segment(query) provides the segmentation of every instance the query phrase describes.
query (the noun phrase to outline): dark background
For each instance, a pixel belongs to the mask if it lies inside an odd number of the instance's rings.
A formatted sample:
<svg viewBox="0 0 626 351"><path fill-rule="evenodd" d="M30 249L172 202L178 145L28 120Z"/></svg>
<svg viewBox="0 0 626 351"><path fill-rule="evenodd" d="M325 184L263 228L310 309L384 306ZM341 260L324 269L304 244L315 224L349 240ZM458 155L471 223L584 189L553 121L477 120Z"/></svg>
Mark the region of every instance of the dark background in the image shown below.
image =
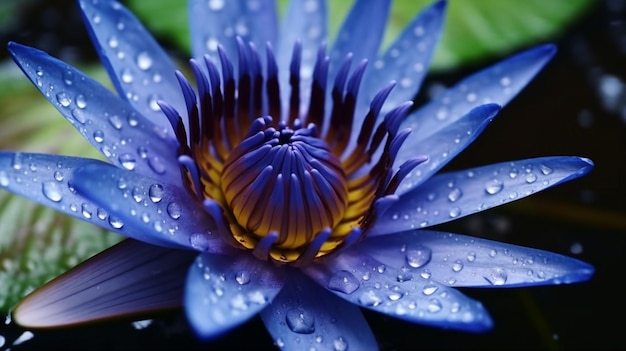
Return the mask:
<svg viewBox="0 0 626 351"><path fill-rule="evenodd" d="M574 285L508 289L465 289L464 293L483 302L495 321L495 330L482 334L469 334L409 324L371 312L364 312L383 350L417 349L626 349L623 329L626 303L622 287L626 271L625 239L626 233L626 74L626 1L597 1L582 18L568 28L562 36L550 39L560 47L557 56L523 92L507 106L478 140L449 165L449 169L470 167L495 162L547 155L577 155L591 158L597 166L588 176L514 203L444 225L441 229L539 248L576 257L596 266L596 274L590 282ZM272 349L272 340L258 317L219 340L205 345L195 341L181 312L154 319L146 328L136 328L129 321L53 332L36 332L30 341L14 343L24 331L9 322L0 327L0 349L26 350L35 349ZM18 26L0 35L0 43L12 40L37 47L72 62L84 62L96 59L72 1L41 1L19 14ZM452 72L430 76L417 100L421 102L427 100L429 87L451 84L491 62L482 62Z"/></svg>

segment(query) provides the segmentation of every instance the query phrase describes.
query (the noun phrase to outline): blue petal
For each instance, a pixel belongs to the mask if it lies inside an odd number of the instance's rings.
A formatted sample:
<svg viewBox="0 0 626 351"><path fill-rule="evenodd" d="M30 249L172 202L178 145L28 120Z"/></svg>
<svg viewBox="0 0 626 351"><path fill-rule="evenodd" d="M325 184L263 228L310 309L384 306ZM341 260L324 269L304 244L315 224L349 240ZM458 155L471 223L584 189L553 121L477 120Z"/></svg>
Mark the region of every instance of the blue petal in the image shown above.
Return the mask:
<svg viewBox="0 0 626 351"><path fill-rule="evenodd" d="M182 302L185 273L197 253L190 251L172 250L146 244L132 240L125 240L88 260L41 287L21 301L12 313L13 320L19 325L29 328L47 328L72 325L107 319L132 316L138 318L147 316L157 311L181 306Z"/></svg>
<svg viewBox="0 0 626 351"><path fill-rule="evenodd" d="M81 0L80 4L82 11L83 17L100 58L106 68L113 83L120 95L154 124L171 131L171 125L157 104L157 100L164 100L182 114L186 110L181 91L175 77L175 66L166 53L130 11L116 1L108 0L93 1L89 0Z"/></svg>
<svg viewBox="0 0 626 351"><path fill-rule="evenodd" d="M269 304L280 291L284 283L284 270L268 262L259 260L245 251L239 251L240 254L228 255L203 254L199 256L189 269L184 297L184 307L190 323L197 334L204 339L217 337L229 330L248 320Z"/></svg>
<svg viewBox="0 0 626 351"><path fill-rule="evenodd" d="M410 144L418 144L432 135L463 116L470 110L482 104L493 103L504 106L530 81L555 53L557 49L552 45L543 45L518 54L481 71L463 80L453 87L437 96L434 100L410 115L403 123L402 127L413 129ZM416 151L409 148L403 148L398 155L397 160L400 163L414 156Z"/></svg>
<svg viewBox="0 0 626 351"><path fill-rule="evenodd" d="M290 0L281 28L281 33L276 54L278 67L284 68L279 70L281 93L281 100L286 104L289 100L289 70L292 54L293 47L296 41L300 42L302 46L300 73L301 110L305 112L308 107L313 70L316 61L319 47L326 40L327 32L327 23L326 2L322 0Z"/></svg>
<svg viewBox="0 0 626 351"><path fill-rule="evenodd" d="M397 194L402 194L418 186L428 179L436 172L449 162L459 153L472 143L482 132L493 119L500 110L501 107L495 104L485 104L477 107L468 112L466 115L436 133L425 139L412 138L417 133L413 130L411 134L402 145L398 154L402 153L407 154L409 150L413 153L413 157L420 155L424 155L428 157L427 161L420 164L413 169L402 181L397 190ZM403 163L395 162L396 168Z"/></svg>
<svg viewBox="0 0 626 351"><path fill-rule="evenodd" d="M475 301L465 296L458 291L417 274L385 265L373 258L363 251L359 252L357 245L339 254L307 267L303 270L316 282L349 302L398 318L412 322L467 331L484 331L492 328L492 321L480 302Z"/></svg>
<svg viewBox="0 0 626 351"><path fill-rule="evenodd" d="M224 252L227 248L217 232L215 222L189 194L185 189L120 169L104 163L98 163L79 168L74 173L74 186L78 192L108 212L110 216L116 218L116 230L128 237L157 245L163 245L164 241L168 245L210 252Z"/></svg>
<svg viewBox="0 0 626 351"><path fill-rule="evenodd" d="M436 281L446 285L458 287L509 287L573 283L589 280L595 269L587 263L558 254L489 240L447 233L423 230L414 230L383 237L369 238L358 247L389 266L403 269L416 275L427 276Z"/></svg>
<svg viewBox="0 0 626 351"><path fill-rule="evenodd" d="M82 135L114 164L126 169L135 171L148 176L156 176L175 184L181 184L181 178L177 161L178 142L162 128L155 125L140 114L132 107L99 83L67 64L50 56L42 51L14 43L9 43L9 49L15 61L38 89Z"/></svg>
<svg viewBox="0 0 626 351"><path fill-rule="evenodd" d="M94 224L108 230L117 232L127 236L136 237L143 234L133 232L132 228L126 227L120 227L118 218L107 212L106 203L102 205L101 201L92 201L76 191L76 185L79 181L73 172L78 168L90 165L104 165L101 161L83 158L63 156L25 153L0 152L0 188L4 189L69 215ZM164 246L175 247L180 247L165 240L156 240L152 243ZM104 166L114 168L108 164Z"/></svg>
<svg viewBox="0 0 626 351"><path fill-rule="evenodd" d="M276 43L277 33L277 15L274 1L223 0L190 0L189 5L189 15L193 57L202 58L204 54L217 55L218 45L222 45L231 59L236 58L238 53L236 39L237 35L242 38L244 42L253 42L257 48L265 48L266 43ZM260 55L263 62L266 55Z"/></svg>
<svg viewBox="0 0 626 351"><path fill-rule="evenodd" d="M366 321L358 307L334 296L315 284L298 272L292 270L285 286L273 302L261 312L261 316L276 345L281 349L288 350L377 350L377 343Z"/></svg>
<svg viewBox="0 0 626 351"><path fill-rule="evenodd" d="M513 201L517 200L545 189L587 174L593 167L593 163L588 159L576 157L563 157L553 156L500 163L437 175L427 180L420 186L401 195L398 201L391 205L387 211L376 218L376 222L368 235L384 235L411 229L436 225Z"/></svg>
<svg viewBox="0 0 626 351"><path fill-rule="evenodd" d="M382 58L373 62L366 74L363 85L363 97L361 101L368 103L382 87L382 85L390 81L396 81L397 85L387 99L383 108L383 114L392 108L404 102L413 100L428 70L433 52L439 40L444 20L446 1L439 1L426 8L408 24L402 33L388 49ZM363 118L367 110L363 113L356 113L355 118ZM357 122L356 126L362 124Z"/></svg>
<svg viewBox="0 0 626 351"><path fill-rule="evenodd" d="M367 0L357 0L353 6L337 34L333 47L330 53L331 65L330 72L336 72L341 66L347 53L352 53L354 62L359 62L365 59L370 60L377 55L387 22L390 6L390 1L386 0L373 1ZM331 73L330 77L334 77L334 73Z"/></svg>

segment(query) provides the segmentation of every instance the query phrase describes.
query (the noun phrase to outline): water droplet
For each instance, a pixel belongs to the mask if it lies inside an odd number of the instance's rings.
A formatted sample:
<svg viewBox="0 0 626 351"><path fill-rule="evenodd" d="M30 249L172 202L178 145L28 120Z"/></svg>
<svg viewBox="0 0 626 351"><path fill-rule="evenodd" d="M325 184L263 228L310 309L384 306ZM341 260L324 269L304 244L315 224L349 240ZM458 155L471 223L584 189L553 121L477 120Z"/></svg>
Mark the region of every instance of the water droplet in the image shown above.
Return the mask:
<svg viewBox="0 0 626 351"><path fill-rule="evenodd" d="M61 188L58 183L54 182L43 182L42 185L42 191L45 197L54 202L58 202L62 200L62 193Z"/></svg>
<svg viewBox="0 0 626 351"><path fill-rule="evenodd" d="M60 171L55 171L53 175L54 179L60 182L61 181L64 179L64 176L62 172Z"/></svg>
<svg viewBox="0 0 626 351"><path fill-rule="evenodd" d="M180 205L179 204L175 202L172 202L168 204L167 208L167 212L172 219L176 219L180 218L182 210Z"/></svg>
<svg viewBox="0 0 626 351"><path fill-rule="evenodd" d="M117 115L113 115L108 118L109 122L114 128L119 130L122 128L123 124L122 119Z"/></svg>
<svg viewBox="0 0 626 351"><path fill-rule="evenodd" d="M377 306L381 304L383 300L380 298L374 290L370 289L370 290L365 291L360 295L358 299L361 304L367 307L373 307Z"/></svg>
<svg viewBox="0 0 626 351"><path fill-rule="evenodd" d="M334 351L347 351L349 346L347 341L342 337L338 337L333 340L333 345Z"/></svg>
<svg viewBox="0 0 626 351"><path fill-rule="evenodd" d="M405 258L407 263L410 267L416 268L421 267L427 264L431 259L432 251L428 248L421 245L416 246L407 248L407 250L405 254Z"/></svg>
<svg viewBox="0 0 626 351"><path fill-rule="evenodd" d="M84 218L89 219L93 218L92 217L92 210L91 210L89 205L84 203L81 206L81 212Z"/></svg>
<svg viewBox="0 0 626 351"><path fill-rule="evenodd" d="M433 298L434 299L430 299L427 306L427 310L432 313L435 313L441 311L442 307L442 306L441 302L437 299Z"/></svg>
<svg viewBox="0 0 626 351"><path fill-rule="evenodd" d="M430 284L423 287L422 292L424 295L429 296L435 293L439 288L438 286L431 284Z"/></svg>
<svg viewBox="0 0 626 351"><path fill-rule="evenodd" d="M9 180L8 176L5 171L0 171L0 186L1 186L5 187L9 185Z"/></svg>
<svg viewBox="0 0 626 351"><path fill-rule="evenodd" d="M539 165L540 169L543 175L548 175L552 173L553 171L553 169L545 165L541 164Z"/></svg>
<svg viewBox="0 0 626 351"><path fill-rule="evenodd" d="M101 130L97 130L93 132L93 136L94 140L98 143L102 143L104 140L104 134Z"/></svg>
<svg viewBox="0 0 626 351"><path fill-rule="evenodd" d="M508 276L507 272L502 268L500 267L496 267L491 270L491 273L484 277L489 283L495 286L498 286L503 285L506 283Z"/></svg>
<svg viewBox="0 0 626 351"><path fill-rule="evenodd" d="M488 194L493 195L498 193L502 190L504 185L503 182L497 179L492 179L485 184L485 189Z"/></svg>
<svg viewBox="0 0 626 351"><path fill-rule="evenodd" d="M298 308L299 309L289 309L286 313L285 318L287 325L291 331L301 334L312 334L315 330L315 319L313 315L303 310Z"/></svg>
<svg viewBox="0 0 626 351"><path fill-rule="evenodd" d="M72 100L68 94L64 92L61 92L56 95L57 102L62 106L64 107L68 107L71 103Z"/></svg>
<svg viewBox="0 0 626 351"><path fill-rule="evenodd" d="M121 74L121 78L122 82L129 84L133 82L134 78L131 71L127 68L126 68L122 70Z"/></svg>
<svg viewBox="0 0 626 351"><path fill-rule="evenodd" d="M463 194L460 188L455 188L451 190L451 191L448 195L448 200L451 202L455 202L461 198Z"/></svg>
<svg viewBox="0 0 626 351"><path fill-rule="evenodd" d="M244 285L249 283L251 279L251 276L249 272L244 270L245 271L240 271L236 273L235 279L240 285Z"/></svg>
<svg viewBox="0 0 626 351"><path fill-rule="evenodd" d="M463 269L464 265L463 264L459 259L452 264L452 270L455 272L459 272Z"/></svg>
<svg viewBox="0 0 626 351"><path fill-rule="evenodd" d="M115 229L121 229L124 225L124 223L118 218L113 216L109 216L109 224Z"/></svg>
<svg viewBox="0 0 626 351"><path fill-rule="evenodd" d="M497 251L495 249L491 249L489 253L489 257L493 258L497 255Z"/></svg>
<svg viewBox="0 0 626 351"><path fill-rule="evenodd" d="M74 119L75 120L80 123L84 125L87 121L86 115L85 115L84 111L81 110L77 108L73 109L72 108L71 114Z"/></svg>
<svg viewBox="0 0 626 351"><path fill-rule="evenodd" d="M519 170L516 168L511 168L509 172L509 176L511 179L515 179L518 175L519 174Z"/></svg>
<svg viewBox="0 0 626 351"><path fill-rule="evenodd" d="M225 5L224 0L209 0L208 5L211 11L218 11L223 9L224 5Z"/></svg>
<svg viewBox="0 0 626 351"><path fill-rule="evenodd" d="M141 146L137 148L137 152L140 158L144 159L147 158L148 151L146 147Z"/></svg>
<svg viewBox="0 0 626 351"><path fill-rule="evenodd" d="M531 173L527 174L525 179L528 184L534 183L537 179L537 177L534 173Z"/></svg>
<svg viewBox="0 0 626 351"><path fill-rule="evenodd" d="M449 213L450 218L454 218L458 217L461 213L461 209L459 207L455 207L451 209Z"/></svg>
<svg viewBox="0 0 626 351"><path fill-rule="evenodd" d="M347 294L351 294L359 288L360 284L359 280L350 272L345 270L342 270L335 272L329 281L328 286L329 289Z"/></svg>
<svg viewBox="0 0 626 351"><path fill-rule="evenodd" d="M164 189L162 185L158 184L152 184L149 188L148 194L152 202L157 203L161 201L163 197Z"/></svg>
<svg viewBox="0 0 626 351"><path fill-rule="evenodd" d="M505 76L500 79L500 84L504 87L506 87L510 85L511 83L511 79L507 76Z"/></svg>
<svg viewBox="0 0 626 351"><path fill-rule="evenodd" d="M210 247L211 242L208 237L207 235L200 233L194 233L189 237L189 241L192 247L196 249L201 251L205 251L209 249Z"/></svg>
<svg viewBox="0 0 626 351"><path fill-rule="evenodd" d="M134 169L136 165L136 161L134 156L128 153L126 153L121 155L117 158L122 166L123 167L128 170L132 170Z"/></svg>
<svg viewBox="0 0 626 351"><path fill-rule="evenodd" d="M144 71L150 69L153 63L152 57L148 53L144 51L139 53L136 58L136 63L139 68Z"/></svg>
<svg viewBox="0 0 626 351"><path fill-rule="evenodd" d="M467 256L467 260L470 262L474 262L476 258L476 253L472 251L473 252L469 252Z"/></svg>

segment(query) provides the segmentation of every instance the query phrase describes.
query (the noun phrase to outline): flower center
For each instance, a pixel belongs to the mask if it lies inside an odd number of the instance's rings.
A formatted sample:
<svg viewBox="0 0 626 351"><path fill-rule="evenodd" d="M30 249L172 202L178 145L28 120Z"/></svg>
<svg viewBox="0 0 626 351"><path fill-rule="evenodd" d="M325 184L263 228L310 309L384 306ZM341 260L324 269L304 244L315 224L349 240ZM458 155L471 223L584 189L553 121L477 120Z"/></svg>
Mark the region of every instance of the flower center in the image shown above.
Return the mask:
<svg viewBox="0 0 626 351"><path fill-rule="evenodd" d="M393 194L402 177L424 158L406 161L394 175L392 168L396 153L409 131L398 131L400 122L412 104L406 103L390 111L382 121L378 121L380 109L394 85L390 84L375 96L366 115L359 117L355 135L353 128L358 90L366 66L363 62L350 75L351 57L347 57L337 73L329 95L326 90L329 61L324 47L320 48L312 79L308 111L301 113L300 82L301 45L295 44L290 69L291 94L288 106L281 106L278 69L269 45L265 75L255 47L239 39L238 76L225 52L220 47L218 63L206 55L203 66L191 59L191 66L196 82L196 91L179 71L177 75L185 100L188 119L184 122L179 112L165 102L159 100L159 105L173 127L180 145L179 160L187 187L215 220L221 234L228 234L227 240L237 247L253 250L253 254L260 259L303 265L358 240L374 217L379 199Z"/></svg>
<svg viewBox="0 0 626 351"><path fill-rule="evenodd" d="M227 158L222 172L221 185L227 205L231 210L236 223L231 223L231 230L239 241L257 240L273 232L278 235L272 246L282 250L296 250L311 243L323 230L330 230L338 224L344 215L348 197L347 180L338 158L330 152L328 146L317 138L315 127L292 129L284 126L276 128L265 125L265 129L254 132L235 147ZM271 119L267 118L262 122L271 123Z"/></svg>

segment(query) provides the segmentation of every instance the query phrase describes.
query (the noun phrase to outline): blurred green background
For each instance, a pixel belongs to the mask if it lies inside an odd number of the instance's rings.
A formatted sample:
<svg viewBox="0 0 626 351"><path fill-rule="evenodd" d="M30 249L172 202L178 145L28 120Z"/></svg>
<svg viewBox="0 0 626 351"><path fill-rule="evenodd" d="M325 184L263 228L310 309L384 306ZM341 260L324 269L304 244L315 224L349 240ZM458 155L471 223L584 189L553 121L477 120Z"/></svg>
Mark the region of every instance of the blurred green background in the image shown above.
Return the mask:
<svg viewBox="0 0 626 351"><path fill-rule="evenodd" d="M466 294L483 302L496 322L494 331L484 334L467 334L412 325L369 312L365 313L383 350L424 348L551 349L624 349L626 342L620 337L621 323L611 322L626 311L619 288L625 250L626 206L626 98L626 0L587 1L583 0L451 0L443 38L436 54L433 70L416 100L422 104L443 87L448 86L467 75L514 52L544 42L556 42L560 52L539 76L508 106L476 142L446 168L453 169L544 155L577 155L591 158L597 165L590 175L515 203L441 226L441 229L524 245L574 256L595 265L598 271L590 283L566 286L519 289L463 290ZM22 295L120 239L116 236L0 191L0 315L4 315ZM61 331L28 333L6 320L0 328L0 347L16 350L49 348L80 349L201 349L272 348L272 341L258 318L210 345L195 342L182 315L177 313L136 325L128 321ZM29 83L3 50L0 54L0 148L97 157L96 153ZM36 47L67 61L107 84L107 78L97 61L74 1L4 0L0 4L0 42L15 41ZM186 11L181 1L171 0L125 0L176 59L183 63L189 55ZM389 42L427 1L395 1L385 42ZM331 30L336 30L351 1L331 1Z"/></svg>

